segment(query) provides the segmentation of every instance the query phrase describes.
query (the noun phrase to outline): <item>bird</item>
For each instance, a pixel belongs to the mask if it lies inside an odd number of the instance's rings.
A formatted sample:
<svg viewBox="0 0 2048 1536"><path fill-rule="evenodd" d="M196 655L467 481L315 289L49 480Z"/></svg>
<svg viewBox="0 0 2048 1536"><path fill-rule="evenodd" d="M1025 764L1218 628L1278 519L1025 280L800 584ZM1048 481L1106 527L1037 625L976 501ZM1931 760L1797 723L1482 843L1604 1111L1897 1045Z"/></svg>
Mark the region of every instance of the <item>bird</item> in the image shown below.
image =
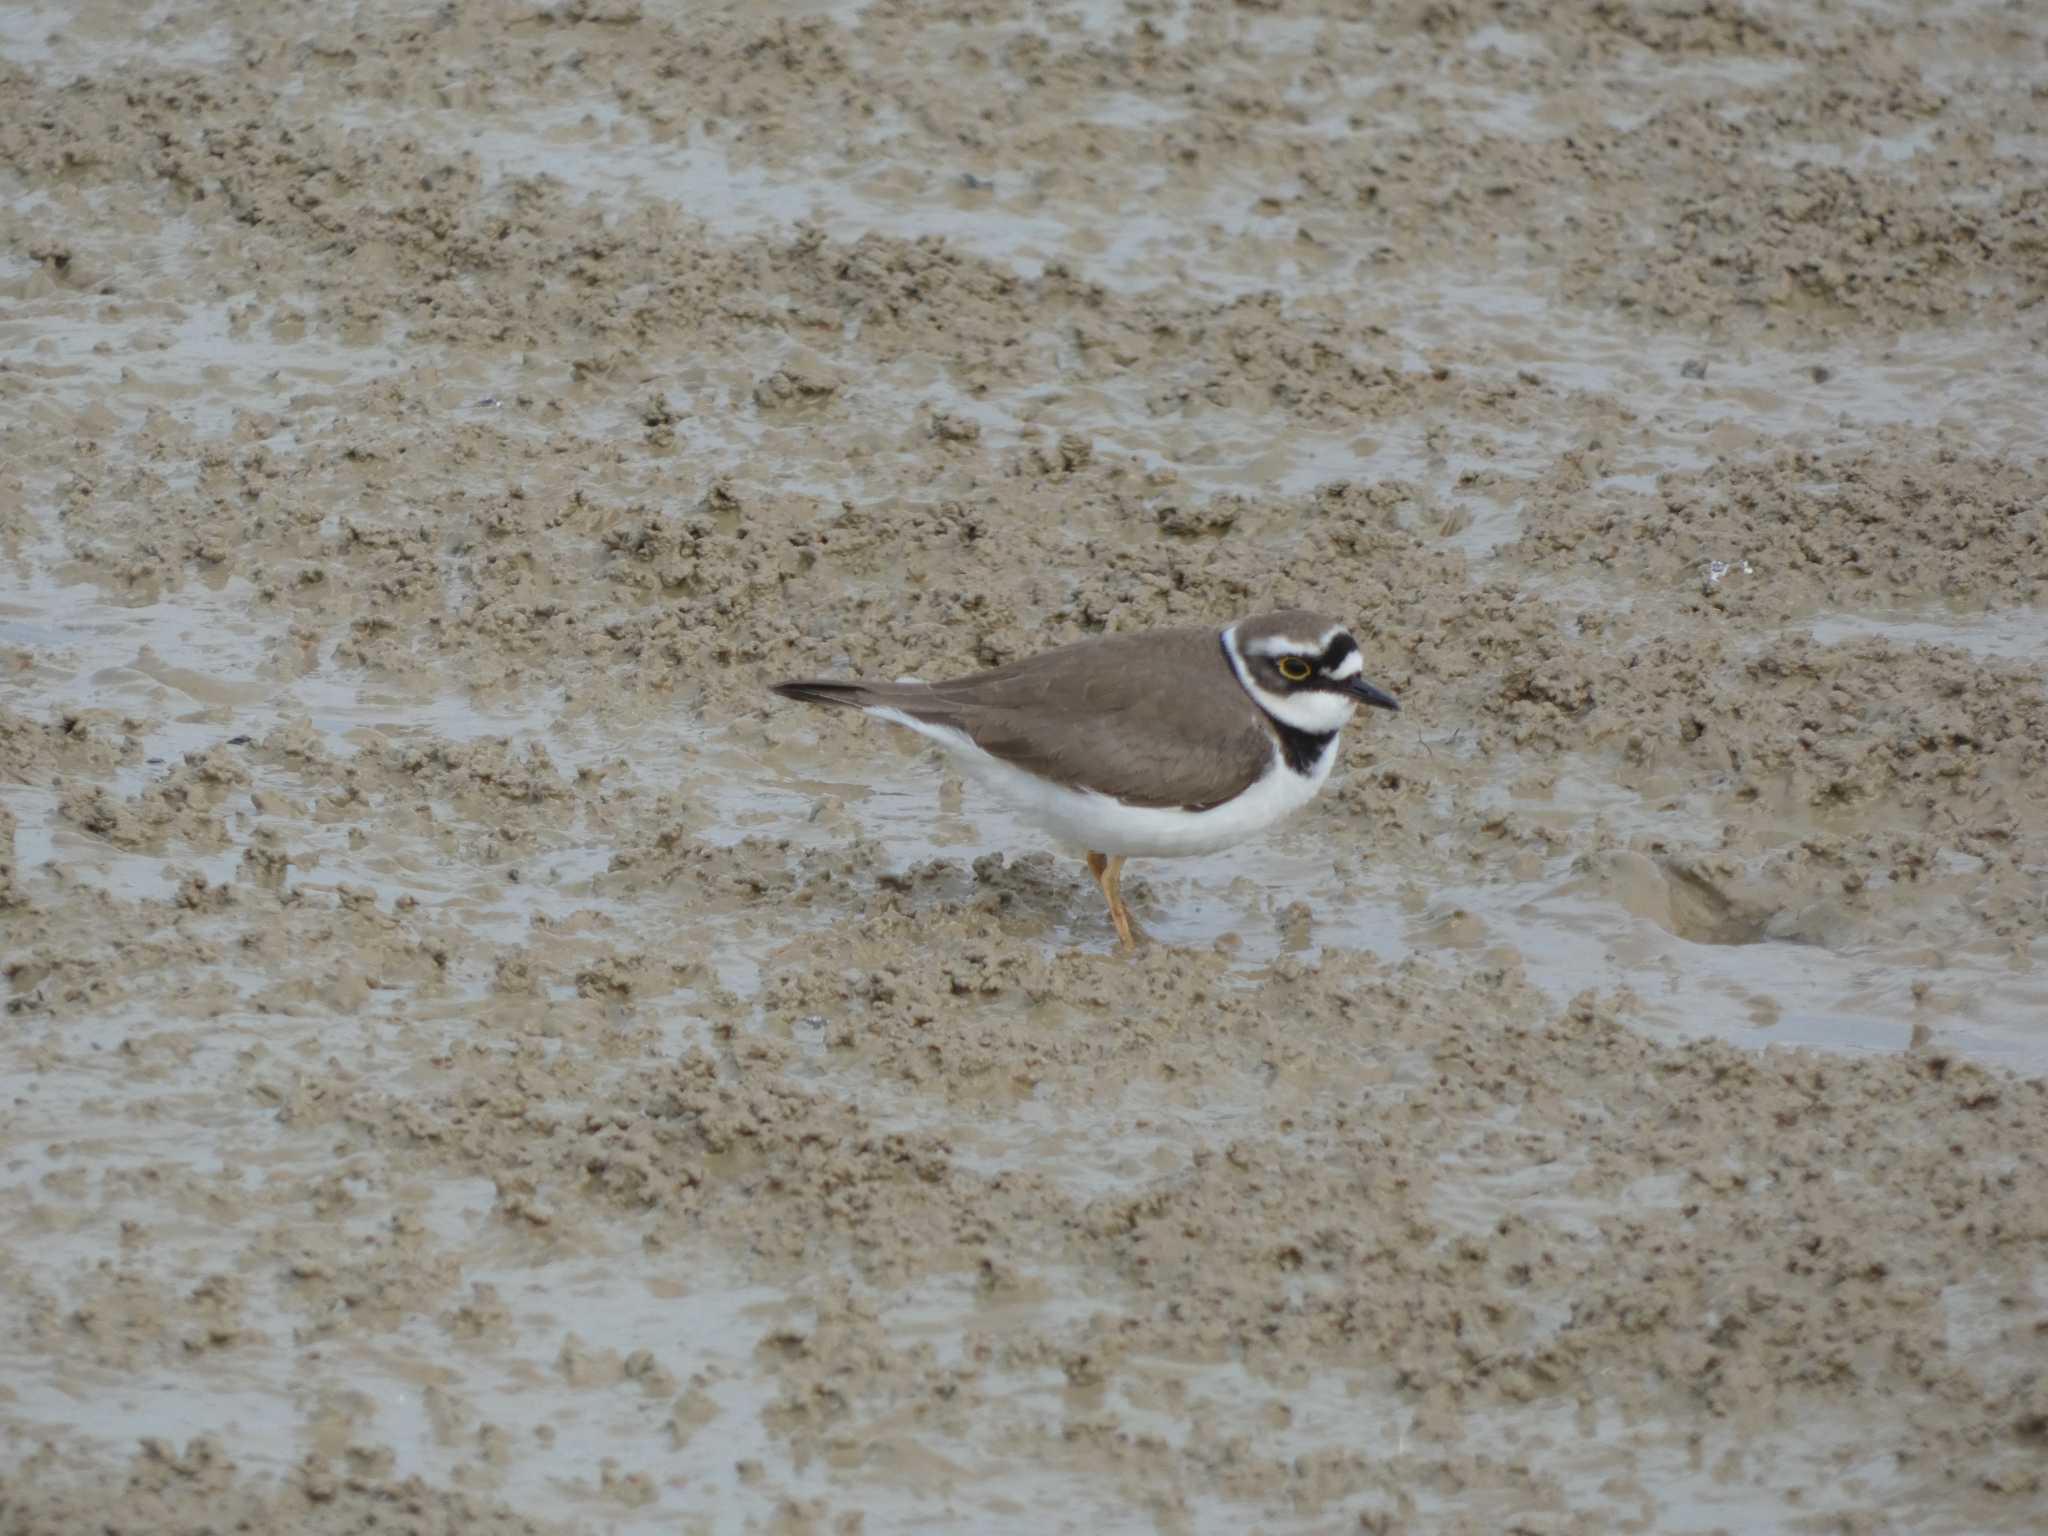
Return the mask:
<svg viewBox="0 0 2048 1536"><path fill-rule="evenodd" d="M1365 658L1353 634L1341 623L1309 610L1291 609L1242 618L1221 627L1185 627L1091 638L949 681L796 679L772 684L775 695L809 704L852 709L923 735L1055 840L1082 849L1123 949L1135 948L1139 932L1120 894L1121 873L1127 858L1181 857L1219 851L1267 829L1307 805L1326 784L1337 758L1340 734L1360 705L1398 711L1397 698L1364 677Z"/></svg>

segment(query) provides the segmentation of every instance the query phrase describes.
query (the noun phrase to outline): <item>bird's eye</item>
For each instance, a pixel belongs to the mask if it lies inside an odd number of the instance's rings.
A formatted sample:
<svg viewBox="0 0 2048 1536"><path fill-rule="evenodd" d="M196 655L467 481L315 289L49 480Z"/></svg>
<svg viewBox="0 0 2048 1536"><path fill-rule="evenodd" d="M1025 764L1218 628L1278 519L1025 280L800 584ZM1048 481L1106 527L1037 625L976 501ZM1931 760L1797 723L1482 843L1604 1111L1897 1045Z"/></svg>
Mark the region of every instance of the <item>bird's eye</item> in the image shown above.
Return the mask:
<svg viewBox="0 0 2048 1536"><path fill-rule="evenodd" d="M1308 662L1298 657L1289 656L1278 659L1277 668L1281 676L1288 681L1298 683L1307 680L1311 674L1312 668Z"/></svg>

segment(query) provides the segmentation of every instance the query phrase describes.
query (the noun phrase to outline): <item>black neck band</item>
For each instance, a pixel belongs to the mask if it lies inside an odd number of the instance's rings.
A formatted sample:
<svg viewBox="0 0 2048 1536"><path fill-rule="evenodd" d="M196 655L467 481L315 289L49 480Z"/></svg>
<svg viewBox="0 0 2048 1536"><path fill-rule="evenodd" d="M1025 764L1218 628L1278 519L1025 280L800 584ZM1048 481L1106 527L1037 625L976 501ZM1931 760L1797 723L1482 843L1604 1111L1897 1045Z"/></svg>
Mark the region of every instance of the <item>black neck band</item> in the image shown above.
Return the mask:
<svg viewBox="0 0 2048 1536"><path fill-rule="evenodd" d="M1335 737L1335 732L1313 733L1297 729L1268 714L1277 731L1284 759L1288 767L1299 775L1310 776Z"/></svg>

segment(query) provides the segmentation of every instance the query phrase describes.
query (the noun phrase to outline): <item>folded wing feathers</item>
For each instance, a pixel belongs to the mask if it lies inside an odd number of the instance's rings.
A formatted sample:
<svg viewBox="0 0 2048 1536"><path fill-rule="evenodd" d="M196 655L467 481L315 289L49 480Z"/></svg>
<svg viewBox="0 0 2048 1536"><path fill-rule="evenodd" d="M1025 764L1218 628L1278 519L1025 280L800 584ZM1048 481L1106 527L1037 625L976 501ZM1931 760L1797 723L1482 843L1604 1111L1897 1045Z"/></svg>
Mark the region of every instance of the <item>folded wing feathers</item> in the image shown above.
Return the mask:
<svg viewBox="0 0 2048 1536"><path fill-rule="evenodd" d="M1130 668L1074 670L1072 653L1053 652L961 679L931 683L806 680L775 685L776 694L804 702L865 709L887 708L963 733L989 755L1071 786L1099 791L1133 804L1196 806L1228 799L1263 771L1274 750L1271 736L1236 687L1213 631L1160 632L1118 645ZM1183 711L1182 729L1162 731L1158 718L1160 696L1173 692ZM1215 669L1231 686L1212 696L1197 684L1204 669ZM1186 729L1185 711L1193 705L1200 724L1191 734ZM1145 667L1157 657L1167 665Z"/></svg>

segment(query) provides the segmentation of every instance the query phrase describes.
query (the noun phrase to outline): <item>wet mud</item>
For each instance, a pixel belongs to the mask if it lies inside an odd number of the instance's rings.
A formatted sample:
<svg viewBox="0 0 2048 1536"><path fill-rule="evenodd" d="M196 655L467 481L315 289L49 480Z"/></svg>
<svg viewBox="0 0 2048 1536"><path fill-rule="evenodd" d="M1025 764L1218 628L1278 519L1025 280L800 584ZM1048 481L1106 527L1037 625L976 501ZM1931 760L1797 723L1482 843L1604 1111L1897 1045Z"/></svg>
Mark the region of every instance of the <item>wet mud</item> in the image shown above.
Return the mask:
<svg viewBox="0 0 2048 1536"><path fill-rule="evenodd" d="M0 12L0 1530L578 1531L2037 1532L2048 1511L2048 380L2047 21L2024 7L1221 5L731 7L683 17L642 4L168 7L91 1ZM1070 640L1298 604L1346 616L1402 713L1359 723L1321 800L1268 839L1203 860L1133 862L1123 888L1155 943L1122 956L1086 870L900 735L772 699L779 676L966 672Z"/></svg>

